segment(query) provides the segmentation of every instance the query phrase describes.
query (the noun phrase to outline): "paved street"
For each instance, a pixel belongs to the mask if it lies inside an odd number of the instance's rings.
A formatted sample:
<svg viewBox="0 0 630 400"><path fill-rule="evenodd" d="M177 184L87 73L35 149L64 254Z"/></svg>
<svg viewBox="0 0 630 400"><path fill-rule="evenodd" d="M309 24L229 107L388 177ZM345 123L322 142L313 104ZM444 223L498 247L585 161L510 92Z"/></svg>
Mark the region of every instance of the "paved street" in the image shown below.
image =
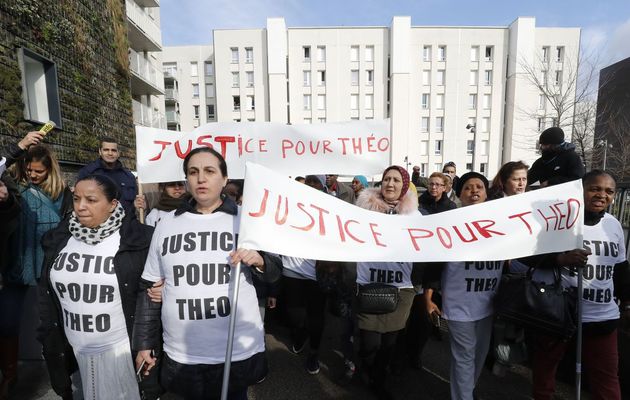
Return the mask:
<svg viewBox="0 0 630 400"><path fill-rule="evenodd" d="M341 383L340 375L343 371L343 362L340 353L334 349L338 348L337 323L331 316L322 343L321 372L313 377L304 370L305 354L295 355L287 350L287 329L274 325L268 328L271 333L267 335L268 356L270 365L270 373L265 382L250 389L249 398L259 400L272 399L276 400L313 399L372 399L371 394L359 383ZM448 371L448 343L445 336L443 341L430 340L425 351L423 370L406 370L399 376L391 376L393 391L397 399L449 400ZM483 400L513 400L530 399L530 373L526 367L517 367L507 372L506 377L498 378L493 376L485 370L479 382L479 394ZM49 387L47 373L42 362L36 361L22 362L20 371L21 375L19 384L13 398L21 400L38 399L53 399L57 398ZM569 399L574 398L571 388L564 384L560 384L557 399ZM177 400L176 396L166 395L162 400ZM584 394L583 399L588 400L588 396Z"/></svg>

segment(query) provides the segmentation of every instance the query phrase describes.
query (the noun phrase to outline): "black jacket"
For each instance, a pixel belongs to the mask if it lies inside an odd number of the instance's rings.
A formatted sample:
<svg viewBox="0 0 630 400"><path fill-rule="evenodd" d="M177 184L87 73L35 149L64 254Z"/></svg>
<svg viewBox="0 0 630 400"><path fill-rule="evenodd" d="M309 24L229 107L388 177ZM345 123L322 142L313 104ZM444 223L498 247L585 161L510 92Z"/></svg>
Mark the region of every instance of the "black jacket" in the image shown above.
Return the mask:
<svg viewBox="0 0 630 400"><path fill-rule="evenodd" d="M434 214L458 208L457 207L456 204L448 198L446 192L443 193L440 199L436 202L432 196L426 190L419 198L419 202L420 204L419 209L424 209L430 214Z"/></svg>
<svg viewBox="0 0 630 400"><path fill-rule="evenodd" d="M9 259L9 250L8 246L9 242L9 238L18 227L21 208L18 189L16 184L7 173L2 175L1 180L6 187L8 192L8 198L4 201L0 202L0 221L3 221L0 225L0 279Z"/></svg>
<svg viewBox="0 0 630 400"><path fill-rule="evenodd" d="M69 219L64 219L58 227L46 233L41 241L44 251L44 266L38 290L40 321L37 337L43 346L43 354L47 364L51 380L51 384L56 393L61 396L71 393L70 381L69 376L76 367L76 362L71 348L68 343L64 333L60 303L50 283L49 275L53 262L66 245L71 236L69 230ZM144 266L152 236L153 228L138 222L133 215L127 214L123 220L120 230L120 246L114 258L115 270L121 294L121 300L128 334L131 340L140 279Z"/></svg>
<svg viewBox="0 0 630 400"><path fill-rule="evenodd" d="M536 182L548 182L549 186L580 179L585 175L585 169L581 159L575 151L575 145L570 143L563 143L555 153L548 155L544 155L536 160L528 172L528 183L532 184Z"/></svg>
<svg viewBox="0 0 630 400"><path fill-rule="evenodd" d="M114 181L119 187L121 191L121 196L120 201L126 212L131 213L135 212L134 202L137 191L137 186L135 177L128 169L124 167L120 161L116 161L114 168L109 168L104 164L103 160L100 158L83 167L79 172L77 178L81 179L91 174L102 175L106 176Z"/></svg>

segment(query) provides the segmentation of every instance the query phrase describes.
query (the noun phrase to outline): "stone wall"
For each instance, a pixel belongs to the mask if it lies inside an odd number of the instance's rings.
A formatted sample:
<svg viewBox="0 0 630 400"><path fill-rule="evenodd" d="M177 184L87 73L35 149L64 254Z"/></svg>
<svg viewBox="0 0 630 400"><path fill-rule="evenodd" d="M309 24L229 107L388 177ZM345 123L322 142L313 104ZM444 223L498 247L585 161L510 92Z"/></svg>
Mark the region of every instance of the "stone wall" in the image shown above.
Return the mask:
<svg viewBox="0 0 630 400"><path fill-rule="evenodd" d="M0 144L16 141L28 131L40 127L24 119L20 70L18 62L18 48L25 47L54 62L57 68L58 86L63 129L55 129L46 140L53 148L66 171L75 170L83 164L98 157L98 138L104 136L112 136L118 140L124 163L129 168L135 168L135 140L133 124L131 95L129 85L129 68L125 0L1 0L0 5Z"/></svg>

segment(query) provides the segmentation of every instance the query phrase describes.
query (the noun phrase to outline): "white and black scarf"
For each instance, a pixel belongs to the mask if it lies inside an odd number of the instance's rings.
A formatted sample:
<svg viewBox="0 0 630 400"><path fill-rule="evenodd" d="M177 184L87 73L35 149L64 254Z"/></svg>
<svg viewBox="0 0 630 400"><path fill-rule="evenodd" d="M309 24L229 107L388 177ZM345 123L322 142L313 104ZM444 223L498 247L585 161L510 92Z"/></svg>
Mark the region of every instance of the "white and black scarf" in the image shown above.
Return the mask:
<svg viewBox="0 0 630 400"><path fill-rule="evenodd" d="M118 203L115 209L106 221L94 228L87 227L81 224L78 219L75 212L73 212L69 222L70 233L78 240L93 245L101 242L115 232L121 227L122 221L125 215L125 211L120 203Z"/></svg>

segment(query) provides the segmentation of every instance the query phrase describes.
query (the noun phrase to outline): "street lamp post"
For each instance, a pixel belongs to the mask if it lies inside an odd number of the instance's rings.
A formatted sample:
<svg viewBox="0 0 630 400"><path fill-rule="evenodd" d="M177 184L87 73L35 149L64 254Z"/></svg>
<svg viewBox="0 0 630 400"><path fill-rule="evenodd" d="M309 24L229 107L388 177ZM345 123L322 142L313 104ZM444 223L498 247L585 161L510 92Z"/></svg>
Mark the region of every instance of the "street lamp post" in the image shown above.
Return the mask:
<svg viewBox="0 0 630 400"><path fill-rule="evenodd" d="M472 171L475 171L476 145L476 124L466 124L466 129L473 133L473 142L472 161Z"/></svg>
<svg viewBox="0 0 630 400"><path fill-rule="evenodd" d="M607 150L608 148L612 148L612 144L609 145L607 139L603 139L598 141L598 146L603 147L603 155L602 170L606 170L607 154Z"/></svg>

